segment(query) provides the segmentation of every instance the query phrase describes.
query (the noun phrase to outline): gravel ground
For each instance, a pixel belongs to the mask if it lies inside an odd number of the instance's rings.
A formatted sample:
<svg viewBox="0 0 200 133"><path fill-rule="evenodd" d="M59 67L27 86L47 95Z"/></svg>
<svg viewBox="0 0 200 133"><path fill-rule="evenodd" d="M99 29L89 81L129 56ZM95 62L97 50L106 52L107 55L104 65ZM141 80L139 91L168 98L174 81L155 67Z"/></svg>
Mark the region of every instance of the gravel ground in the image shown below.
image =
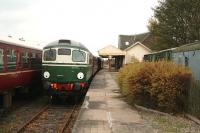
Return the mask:
<svg viewBox="0 0 200 133"><path fill-rule="evenodd" d="M37 100L30 104L28 104L11 112L5 116L4 117L0 117L0 133L9 133L14 131L19 127L26 121L29 119L37 112L48 102L48 98L46 97ZM77 117L81 107L82 103L84 99L82 99L78 105L78 106L75 111L72 117L72 119L69 124L69 126L65 129L65 133L71 133L72 129Z"/></svg>
<svg viewBox="0 0 200 133"><path fill-rule="evenodd" d="M143 111L140 110L139 113L143 119L157 131L157 133L200 133L200 125L199 125L192 121L180 115L181 116L166 116L154 113Z"/></svg>
<svg viewBox="0 0 200 133"><path fill-rule="evenodd" d="M0 133L6 133L15 131L17 127L18 128L22 124L29 119L44 106L48 102L48 98L47 97L43 97L43 98L37 100L29 104L22 106L22 107L10 112L10 113L5 116L0 118Z"/></svg>
<svg viewBox="0 0 200 133"><path fill-rule="evenodd" d="M81 100L81 102L76 109L69 124L68 128L66 128L64 132L67 133L71 133L75 122L81 108L82 102Z"/></svg>
<svg viewBox="0 0 200 133"><path fill-rule="evenodd" d="M47 110L46 110L33 121L25 128L23 132L26 133L35 133L33 132L42 133L54 133L60 131L63 127L65 123L70 117L73 107L74 106L49 106Z"/></svg>

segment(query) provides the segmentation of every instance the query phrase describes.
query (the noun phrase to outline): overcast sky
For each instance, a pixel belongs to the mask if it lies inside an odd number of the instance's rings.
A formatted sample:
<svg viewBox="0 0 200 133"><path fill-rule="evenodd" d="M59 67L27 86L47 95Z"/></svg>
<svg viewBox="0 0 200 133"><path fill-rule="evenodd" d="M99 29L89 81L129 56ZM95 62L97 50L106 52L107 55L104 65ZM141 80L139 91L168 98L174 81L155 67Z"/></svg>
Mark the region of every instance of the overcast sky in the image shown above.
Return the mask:
<svg viewBox="0 0 200 133"><path fill-rule="evenodd" d="M148 21L153 14L152 8L157 5L157 0L0 0L0 35L6 36L9 35L13 36L15 38L23 37L27 42L30 41L33 43L41 43L40 47L43 47L45 44L58 39L70 39L81 42L90 50L96 55L96 51L106 46L111 44L117 46L118 42L118 35L122 34L125 35L131 35L146 32L148 31L147 27Z"/></svg>

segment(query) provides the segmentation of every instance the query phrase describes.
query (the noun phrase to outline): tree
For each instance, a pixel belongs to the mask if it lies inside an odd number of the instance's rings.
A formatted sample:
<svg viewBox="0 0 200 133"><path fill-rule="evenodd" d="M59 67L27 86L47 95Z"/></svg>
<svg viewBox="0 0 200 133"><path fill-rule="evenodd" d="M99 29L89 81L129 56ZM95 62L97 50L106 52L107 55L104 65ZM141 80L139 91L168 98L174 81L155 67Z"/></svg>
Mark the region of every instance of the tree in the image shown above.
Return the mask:
<svg viewBox="0 0 200 133"><path fill-rule="evenodd" d="M200 40L200 1L198 0L159 0L159 5L153 9L154 11L154 15L149 21L149 23L148 28L155 38L156 42L155 40L157 50L180 46L189 43L193 42L197 40Z"/></svg>

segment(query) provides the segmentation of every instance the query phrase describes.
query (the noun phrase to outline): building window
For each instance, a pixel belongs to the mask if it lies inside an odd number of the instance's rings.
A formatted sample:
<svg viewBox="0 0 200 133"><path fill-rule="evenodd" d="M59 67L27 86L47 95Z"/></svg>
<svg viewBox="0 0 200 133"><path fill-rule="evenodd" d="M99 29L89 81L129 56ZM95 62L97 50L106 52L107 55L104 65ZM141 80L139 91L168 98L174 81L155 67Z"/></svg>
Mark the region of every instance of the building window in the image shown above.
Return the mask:
<svg viewBox="0 0 200 133"><path fill-rule="evenodd" d="M129 42L125 42L125 45L128 46L129 44Z"/></svg>

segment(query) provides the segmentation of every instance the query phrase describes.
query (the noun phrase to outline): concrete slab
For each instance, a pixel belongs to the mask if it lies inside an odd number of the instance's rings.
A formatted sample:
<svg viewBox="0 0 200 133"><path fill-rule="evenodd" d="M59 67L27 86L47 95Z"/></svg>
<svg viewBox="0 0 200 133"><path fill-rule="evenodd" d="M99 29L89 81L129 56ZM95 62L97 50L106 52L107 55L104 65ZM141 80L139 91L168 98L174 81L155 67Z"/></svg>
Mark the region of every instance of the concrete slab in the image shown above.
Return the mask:
<svg viewBox="0 0 200 133"><path fill-rule="evenodd" d="M117 122L113 123L115 126L113 126L112 131L112 133L152 133L154 132L151 127L143 124L133 123L126 123Z"/></svg>
<svg viewBox="0 0 200 133"><path fill-rule="evenodd" d="M107 121L107 111L106 110L98 109L88 109L90 110L86 109L82 109L80 115L79 116L79 120L87 121L88 120L93 120L96 121L94 120L99 121Z"/></svg>
<svg viewBox="0 0 200 133"><path fill-rule="evenodd" d="M107 122L105 121L100 121L94 120L96 121L89 120L87 121L76 121L76 122L78 126L79 127L74 127L73 130L74 133L111 133L111 131L110 127L109 127ZM82 128L79 128L80 127Z"/></svg>
<svg viewBox="0 0 200 133"><path fill-rule="evenodd" d="M120 95L118 86L108 71L105 70L101 70L95 77L92 82L83 104L81 110L73 128L72 133L154 133L154 132L153 128L145 123L141 118L141 117L136 110L135 110L129 105L120 98Z"/></svg>
<svg viewBox="0 0 200 133"><path fill-rule="evenodd" d="M112 122L116 122L127 123L135 123L142 124L143 122L143 121L136 111L132 111L134 110L128 108L120 109L114 108L116 109L109 109L111 120L112 118ZM122 114L120 113L125 112L127 113Z"/></svg>
<svg viewBox="0 0 200 133"><path fill-rule="evenodd" d="M90 91L92 92L88 92L87 96L92 97L101 96L102 97L106 96L106 93L101 91Z"/></svg>
<svg viewBox="0 0 200 133"><path fill-rule="evenodd" d="M125 102L119 99L113 98L112 99L110 98L108 99L107 97L107 107L109 108L113 108L122 109L129 108L131 107L127 104L125 104Z"/></svg>

